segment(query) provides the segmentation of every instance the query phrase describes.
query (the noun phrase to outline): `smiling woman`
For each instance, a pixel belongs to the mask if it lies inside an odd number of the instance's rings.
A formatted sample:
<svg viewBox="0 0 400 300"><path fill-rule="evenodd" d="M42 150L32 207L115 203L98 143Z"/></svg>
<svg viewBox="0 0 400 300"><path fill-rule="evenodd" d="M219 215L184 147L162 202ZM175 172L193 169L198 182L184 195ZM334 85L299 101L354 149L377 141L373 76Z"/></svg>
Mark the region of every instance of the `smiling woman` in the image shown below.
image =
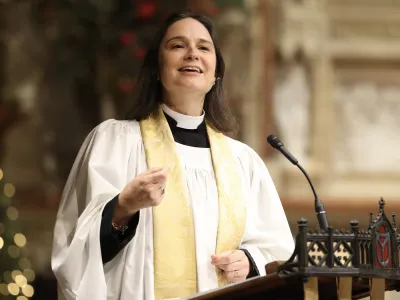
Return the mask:
<svg viewBox="0 0 400 300"><path fill-rule="evenodd" d="M169 27L165 35L159 52L160 70L160 77L163 87L163 102L176 111L188 115L201 115L203 110L205 94L209 92L215 83L216 79L215 75L216 71L216 55L212 39L206 28L197 20L191 18L187 18L176 22Z"/></svg>
<svg viewBox="0 0 400 300"><path fill-rule="evenodd" d="M82 146L65 187L55 227L52 262L52 267L58 280L60 300L88 299L107 300L115 299L126 300L131 299L155 300L184 297L252 277L265 274L265 265L274 260L287 260L295 247L287 220L273 182L261 158L248 146L224 135L233 129L233 119L223 96L224 63L214 35L212 24L207 17L184 13L171 16L157 34L145 58L138 82L136 99L127 121L108 120L100 124L91 132Z"/></svg>
<svg viewBox="0 0 400 300"><path fill-rule="evenodd" d="M142 68L138 78L137 91L131 110L127 113L127 119L140 120L147 118L151 114L157 116L160 103L172 103L164 98L169 96L169 91L179 96L185 89L184 79L176 81L178 69L187 66L195 66L200 67L203 74L202 80L192 79L186 81L186 84L195 84L196 90L187 90L185 94L190 93L190 104L195 114L200 115L204 107L205 117L209 123L219 131L225 133L235 133L237 129L237 124L230 110L224 97L223 84L225 64L216 39L214 28L210 19L202 15L197 15L190 13L180 13L170 16L159 30L149 48L144 60ZM174 107L183 101L189 102L180 96L174 103ZM199 94L195 100L197 90Z"/></svg>

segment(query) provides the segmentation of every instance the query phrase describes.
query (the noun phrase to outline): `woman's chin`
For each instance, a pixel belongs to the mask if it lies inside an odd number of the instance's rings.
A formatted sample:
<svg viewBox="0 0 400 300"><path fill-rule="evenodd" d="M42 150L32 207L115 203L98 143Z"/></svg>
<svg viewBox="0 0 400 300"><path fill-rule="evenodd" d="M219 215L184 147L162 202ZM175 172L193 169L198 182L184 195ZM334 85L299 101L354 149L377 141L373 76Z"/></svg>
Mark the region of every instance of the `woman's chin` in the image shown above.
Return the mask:
<svg viewBox="0 0 400 300"><path fill-rule="evenodd" d="M195 92L199 93L201 92L205 94L208 93L204 90L206 90L204 84L200 84L192 81L193 82L189 82L185 81L187 82L183 82L178 85L177 86L177 90L184 92L187 91Z"/></svg>

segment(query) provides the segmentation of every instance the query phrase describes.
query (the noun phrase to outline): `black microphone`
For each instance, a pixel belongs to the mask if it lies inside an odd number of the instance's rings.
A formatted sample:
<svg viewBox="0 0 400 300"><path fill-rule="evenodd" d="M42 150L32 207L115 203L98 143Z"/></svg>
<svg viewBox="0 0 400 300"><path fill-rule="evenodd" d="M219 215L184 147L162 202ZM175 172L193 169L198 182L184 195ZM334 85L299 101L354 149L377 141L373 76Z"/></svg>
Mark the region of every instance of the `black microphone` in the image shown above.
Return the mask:
<svg viewBox="0 0 400 300"><path fill-rule="evenodd" d="M267 139L268 143L274 148L283 154L288 160L299 168L305 176L311 188L314 195L315 201L314 205L316 214L320 228L328 232L328 227L329 227L325 209L322 202L318 197L316 193L315 189L307 173L299 163L297 159L286 149L281 141L275 136L269 135Z"/></svg>

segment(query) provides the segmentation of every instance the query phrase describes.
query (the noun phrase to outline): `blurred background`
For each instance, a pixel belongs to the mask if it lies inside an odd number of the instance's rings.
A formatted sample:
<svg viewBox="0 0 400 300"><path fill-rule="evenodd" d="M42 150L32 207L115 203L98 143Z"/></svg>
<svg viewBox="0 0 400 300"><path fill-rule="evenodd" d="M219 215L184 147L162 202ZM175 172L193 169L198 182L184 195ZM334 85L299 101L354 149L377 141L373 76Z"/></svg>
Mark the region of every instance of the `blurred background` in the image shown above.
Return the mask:
<svg viewBox="0 0 400 300"><path fill-rule="evenodd" d="M62 189L81 143L90 130L106 118L122 118L134 92L135 80L150 38L169 13L188 8L211 16L216 26L220 45L227 65L225 86L229 102L240 123L241 130L237 138L253 147L265 160L280 194L294 234L297 230L297 221L302 217L308 218L311 229L316 226L312 194L306 180L297 168L268 146L265 138L270 134L277 135L308 171L326 208L331 226L348 229L350 219L359 219L362 228L368 226L370 211L377 213L379 197L385 198L387 212L400 211L400 130L400 0L56 0L0 0L0 299L56 299L56 284L50 268L50 259L53 227Z"/></svg>

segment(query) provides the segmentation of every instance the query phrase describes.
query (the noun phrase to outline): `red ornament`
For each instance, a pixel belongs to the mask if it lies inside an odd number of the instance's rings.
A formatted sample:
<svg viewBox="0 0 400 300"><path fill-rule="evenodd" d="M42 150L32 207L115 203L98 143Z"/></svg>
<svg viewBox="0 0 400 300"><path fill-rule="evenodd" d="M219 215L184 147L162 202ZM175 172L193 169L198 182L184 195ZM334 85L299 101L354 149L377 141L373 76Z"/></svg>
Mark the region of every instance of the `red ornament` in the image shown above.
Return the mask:
<svg viewBox="0 0 400 300"><path fill-rule="evenodd" d="M123 78L119 80L118 81L118 89L123 93L128 93L132 91L133 89L133 80L130 78Z"/></svg>
<svg viewBox="0 0 400 300"><path fill-rule="evenodd" d="M133 43L136 39L136 34L132 32L124 32L120 37L120 41L123 46L127 46Z"/></svg>
<svg viewBox="0 0 400 300"><path fill-rule="evenodd" d="M144 57L146 54L146 50L143 48L137 48L135 52L134 53L134 57L138 58L139 59L145 58Z"/></svg>
<svg viewBox="0 0 400 300"><path fill-rule="evenodd" d="M206 10L206 14L210 16L214 16L218 14L219 13L219 9L218 8L215 4L211 3L208 6L207 4Z"/></svg>
<svg viewBox="0 0 400 300"><path fill-rule="evenodd" d="M142 19L148 19L155 15L156 9L157 7L155 3L153 2L143 2L145 3L140 3L137 7L137 15Z"/></svg>

